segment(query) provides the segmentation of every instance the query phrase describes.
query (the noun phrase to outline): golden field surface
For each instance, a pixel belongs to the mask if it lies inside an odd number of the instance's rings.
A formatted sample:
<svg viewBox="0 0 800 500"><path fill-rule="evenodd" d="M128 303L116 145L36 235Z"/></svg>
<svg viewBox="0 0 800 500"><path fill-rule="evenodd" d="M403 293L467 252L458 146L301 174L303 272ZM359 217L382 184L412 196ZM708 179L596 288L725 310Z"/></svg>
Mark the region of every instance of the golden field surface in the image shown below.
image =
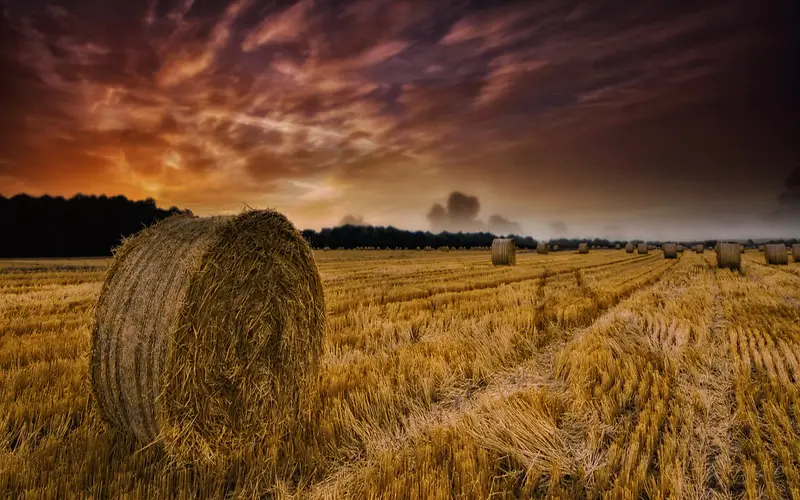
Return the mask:
<svg viewBox="0 0 800 500"><path fill-rule="evenodd" d="M0 261L0 497L58 498L77 497L185 498L274 496L280 498L800 498L800 265L766 266L761 252L743 254L743 273L717 269L714 252L683 252L678 259L665 259L659 250L643 256L618 250L594 250L588 254L519 252L516 267L492 267L488 251L332 251L315 253L324 283L328 315L325 348L309 413L301 418L281 454L272 461L221 471L174 465L157 446L143 448L107 428L96 414L89 392L88 359L94 309L109 259Z"/></svg>

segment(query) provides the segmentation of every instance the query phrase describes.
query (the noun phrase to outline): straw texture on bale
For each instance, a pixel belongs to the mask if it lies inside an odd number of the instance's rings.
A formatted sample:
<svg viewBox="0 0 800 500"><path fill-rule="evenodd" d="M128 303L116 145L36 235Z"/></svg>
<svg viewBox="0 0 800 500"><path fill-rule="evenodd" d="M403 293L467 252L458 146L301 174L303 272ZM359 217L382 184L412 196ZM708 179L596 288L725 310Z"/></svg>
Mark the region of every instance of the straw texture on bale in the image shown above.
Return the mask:
<svg viewBox="0 0 800 500"><path fill-rule="evenodd" d="M625 247L625 251L628 253L633 253L634 251L634 244L632 243L626 243Z"/></svg>
<svg viewBox="0 0 800 500"><path fill-rule="evenodd" d="M578 253L581 254L588 254L589 252L589 248L588 243L584 242L582 242L578 244Z"/></svg>
<svg viewBox="0 0 800 500"><path fill-rule="evenodd" d="M704 253L704 249L705 249L704 245L700 244L694 246L694 248L696 253Z"/></svg>
<svg viewBox="0 0 800 500"><path fill-rule="evenodd" d="M536 250L538 254L547 254L549 250L547 242L539 241L537 244Z"/></svg>
<svg viewBox="0 0 800 500"><path fill-rule="evenodd" d="M637 247L637 250L638 254L648 254L648 249L649 251L648 245L644 243L639 243Z"/></svg>
<svg viewBox="0 0 800 500"><path fill-rule="evenodd" d="M516 245L514 240L510 238L496 238L492 241L491 252L491 258L493 266L508 265L512 266L516 265Z"/></svg>
<svg viewBox="0 0 800 500"><path fill-rule="evenodd" d="M767 264L776 265L784 265L788 264L788 255L786 246L783 244L767 244L765 247L765 259Z"/></svg>
<svg viewBox="0 0 800 500"><path fill-rule="evenodd" d="M741 269L741 254L739 250L739 243L733 243L719 242L716 246L716 250L717 264L719 268Z"/></svg>
<svg viewBox="0 0 800 500"><path fill-rule="evenodd" d="M621 245L618 243L616 243L614 248L618 250L621 249Z"/></svg>
<svg viewBox="0 0 800 500"><path fill-rule="evenodd" d="M793 261L796 263L800 262L800 244L793 244L792 247L792 251Z"/></svg>
<svg viewBox="0 0 800 500"><path fill-rule="evenodd" d="M323 290L312 250L294 226L280 213L270 210L245 212L236 216L201 218L184 215L172 216L126 240L115 254L100 293L92 335L90 374L93 395L102 418L116 429L145 443L160 443L175 462L223 463L260 453L291 431L306 403L309 383L313 379L323 344L325 313Z"/></svg>
<svg viewBox="0 0 800 500"><path fill-rule="evenodd" d="M677 258L678 254L677 245L674 243L664 243L663 246L663 250L664 258L671 259Z"/></svg>

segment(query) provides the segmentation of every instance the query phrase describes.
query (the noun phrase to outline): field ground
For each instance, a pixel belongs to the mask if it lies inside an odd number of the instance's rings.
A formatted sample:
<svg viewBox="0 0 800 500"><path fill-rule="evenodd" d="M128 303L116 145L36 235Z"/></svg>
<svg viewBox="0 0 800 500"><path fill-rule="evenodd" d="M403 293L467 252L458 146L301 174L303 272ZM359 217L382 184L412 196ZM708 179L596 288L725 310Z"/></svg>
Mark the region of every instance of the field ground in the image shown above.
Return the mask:
<svg viewBox="0 0 800 500"><path fill-rule="evenodd" d="M107 260L0 261L0 497L60 498L81 497L193 498L263 494L303 498L485 498L544 497L579 498L800 498L800 264L768 268L757 250L744 255L743 273L716 269L714 253L684 252L678 260L665 260L659 251L643 256L612 250L588 253L520 253L515 268L492 268L488 252L344 251L317 252L329 312L326 345L311 413L302 419L277 460L221 472L172 465L157 447L142 448L107 429L97 417L89 397L88 356L91 323Z"/></svg>

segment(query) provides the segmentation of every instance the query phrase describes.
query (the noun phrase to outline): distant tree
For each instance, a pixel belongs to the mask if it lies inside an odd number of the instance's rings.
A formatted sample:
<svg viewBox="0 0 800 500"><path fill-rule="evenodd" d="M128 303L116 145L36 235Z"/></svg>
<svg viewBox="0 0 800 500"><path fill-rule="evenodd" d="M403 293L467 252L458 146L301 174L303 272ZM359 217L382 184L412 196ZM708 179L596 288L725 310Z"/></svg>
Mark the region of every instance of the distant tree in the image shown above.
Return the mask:
<svg viewBox="0 0 800 500"><path fill-rule="evenodd" d="M132 201L123 196L114 196L77 194L68 200L60 196L54 197L47 195L35 197L25 194L19 194L9 198L0 195L0 232L3 236L0 245L0 257L62 257L110 255L113 248L119 245L124 237L130 236L145 227L176 213L192 213L172 206L169 210L160 209L153 198L137 201Z"/></svg>

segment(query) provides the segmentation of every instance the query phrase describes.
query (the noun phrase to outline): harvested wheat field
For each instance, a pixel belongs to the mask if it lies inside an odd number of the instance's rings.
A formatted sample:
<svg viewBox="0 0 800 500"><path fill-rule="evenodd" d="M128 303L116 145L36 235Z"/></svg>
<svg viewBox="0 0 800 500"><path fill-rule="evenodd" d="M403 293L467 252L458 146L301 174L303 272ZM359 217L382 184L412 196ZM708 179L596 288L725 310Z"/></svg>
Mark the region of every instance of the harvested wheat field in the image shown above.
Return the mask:
<svg viewBox="0 0 800 500"><path fill-rule="evenodd" d="M761 253L749 250L741 256L741 272L718 268L715 252L687 252L668 260L659 249L641 255L614 250L596 250L587 254L519 252L515 266L493 266L489 252L331 251L314 252L325 294L326 330L308 410L295 419L270 457L212 465L177 462L160 445L146 446L106 427L90 394L91 331L108 259L0 262L0 497L42 498L201 498L271 496L279 498L800 498L800 265L767 266Z"/></svg>

